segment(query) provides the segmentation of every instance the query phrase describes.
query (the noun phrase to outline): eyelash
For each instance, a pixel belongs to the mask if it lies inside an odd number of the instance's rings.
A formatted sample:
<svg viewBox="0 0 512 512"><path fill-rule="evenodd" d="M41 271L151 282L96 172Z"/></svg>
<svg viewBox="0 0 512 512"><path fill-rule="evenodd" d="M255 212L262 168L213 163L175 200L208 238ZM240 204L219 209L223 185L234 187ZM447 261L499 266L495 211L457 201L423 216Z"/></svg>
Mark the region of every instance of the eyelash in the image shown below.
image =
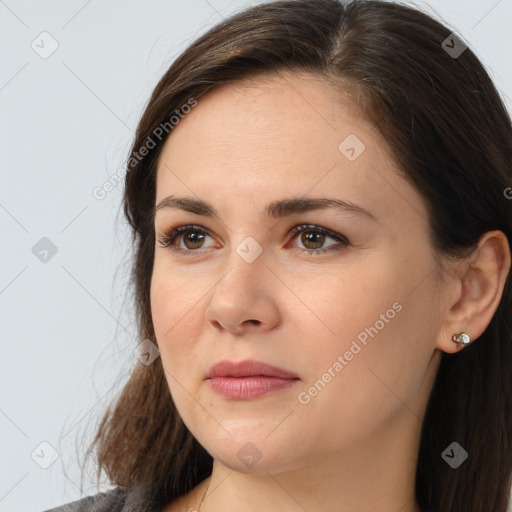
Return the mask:
<svg viewBox="0 0 512 512"><path fill-rule="evenodd" d="M178 248L172 245L177 237L188 232L193 232L212 237L208 230L196 225L182 225L170 229L158 237L158 241L163 248L168 248L175 252L191 256L199 250ZM298 233L307 232L313 232L325 235L336 240L341 243L343 247L348 246L349 242L346 238L332 231L317 225L306 224L298 225L291 229L289 235L293 239ZM300 252L308 254L317 254L340 250L342 247L329 246L329 249L307 249L297 248Z"/></svg>

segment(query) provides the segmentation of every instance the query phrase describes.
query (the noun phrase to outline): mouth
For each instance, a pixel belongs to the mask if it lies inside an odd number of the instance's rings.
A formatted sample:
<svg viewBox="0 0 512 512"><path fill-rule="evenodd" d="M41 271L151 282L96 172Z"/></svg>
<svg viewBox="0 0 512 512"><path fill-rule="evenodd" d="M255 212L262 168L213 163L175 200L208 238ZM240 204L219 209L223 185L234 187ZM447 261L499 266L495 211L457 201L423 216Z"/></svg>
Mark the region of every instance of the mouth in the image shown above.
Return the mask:
<svg viewBox="0 0 512 512"><path fill-rule="evenodd" d="M240 377L214 377L208 380L213 391L229 399L236 400L246 400L261 397L287 388L297 383L299 379L291 379L276 377L260 376Z"/></svg>
<svg viewBox="0 0 512 512"><path fill-rule="evenodd" d="M207 379L213 391L231 400L247 400L262 397L290 387L297 383L300 379L295 375L281 368L254 360L247 360L242 362L222 361L214 365L211 369Z"/></svg>
<svg viewBox="0 0 512 512"><path fill-rule="evenodd" d="M259 376L292 379L298 378L298 376L281 368L269 364L254 360L246 360L238 362L224 360L213 365L207 377L207 378L226 377L248 377Z"/></svg>

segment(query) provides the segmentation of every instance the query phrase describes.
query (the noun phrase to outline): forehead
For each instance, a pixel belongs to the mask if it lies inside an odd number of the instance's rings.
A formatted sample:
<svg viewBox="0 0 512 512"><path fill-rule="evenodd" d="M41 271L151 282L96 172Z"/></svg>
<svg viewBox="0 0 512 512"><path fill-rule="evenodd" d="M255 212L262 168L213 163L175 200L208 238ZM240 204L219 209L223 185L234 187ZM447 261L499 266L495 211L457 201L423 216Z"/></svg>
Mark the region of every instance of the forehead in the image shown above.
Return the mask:
<svg viewBox="0 0 512 512"><path fill-rule="evenodd" d="M396 173L397 167L374 127L361 113L349 94L336 90L326 82L310 76L278 75L219 87L198 100L198 104L173 129L164 146L158 162L157 177L157 202L169 194L207 196L213 202L225 203L229 192L228 201L244 204L260 199L262 204L286 196L323 196L342 197L367 207L378 215L392 211L398 216L412 209L426 219L426 212L418 193Z"/></svg>
<svg viewBox="0 0 512 512"><path fill-rule="evenodd" d="M324 81L305 75L273 75L220 86L198 100L198 104L172 131L166 145L167 153L173 153L175 157L194 146L197 158L211 155L215 157L215 163L227 164L238 159L250 157L254 163L280 160L289 161L293 152L295 160L317 153L339 157L338 143L351 132L359 133L361 139L368 139L366 132L372 130L371 125L363 120L350 96L336 91Z"/></svg>

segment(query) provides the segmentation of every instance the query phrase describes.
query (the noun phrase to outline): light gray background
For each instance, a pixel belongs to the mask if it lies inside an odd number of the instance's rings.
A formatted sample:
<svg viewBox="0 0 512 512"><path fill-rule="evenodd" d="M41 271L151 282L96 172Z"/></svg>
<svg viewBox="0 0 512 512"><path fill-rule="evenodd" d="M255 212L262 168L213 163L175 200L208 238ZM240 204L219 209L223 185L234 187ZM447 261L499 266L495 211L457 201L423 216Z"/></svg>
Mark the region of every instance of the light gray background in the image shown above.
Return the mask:
<svg viewBox="0 0 512 512"><path fill-rule="evenodd" d="M86 474L82 494L77 455L83 453L82 435L89 442L97 417L124 382L136 360L132 352L137 343L133 311L125 293L131 255L127 228L120 212L121 184L99 201L91 192L122 168L138 120L156 82L183 47L218 20L254 2L222 0L112 0L106 3L99 0L0 0L0 184L0 226L1 238L0 307L2 350L0 361L0 511L38 512L97 491L92 484L92 469ZM434 0L415 3L440 16L466 40L488 68L510 109L512 102L511 34L512 0ZM31 248L43 237L49 238L59 251L45 263L34 256ZM42 52L51 49L50 36L39 36L45 30L58 44L57 50L44 60L30 45ZM52 450L44 442L54 447L59 457L47 470L39 466L50 463Z"/></svg>

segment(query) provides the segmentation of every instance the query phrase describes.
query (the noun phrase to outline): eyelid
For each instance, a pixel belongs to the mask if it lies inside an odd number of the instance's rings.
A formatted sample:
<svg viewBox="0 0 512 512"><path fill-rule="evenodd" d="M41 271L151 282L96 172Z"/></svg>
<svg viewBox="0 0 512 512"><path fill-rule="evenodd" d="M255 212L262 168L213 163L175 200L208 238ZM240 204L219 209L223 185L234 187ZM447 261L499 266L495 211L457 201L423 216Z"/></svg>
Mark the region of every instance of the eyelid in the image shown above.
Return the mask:
<svg viewBox="0 0 512 512"><path fill-rule="evenodd" d="M314 231L321 233L329 237L344 243L349 244L347 237L329 229L319 225L311 224L299 224L294 227L290 230L289 235L291 237L301 232Z"/></svg>
<svg viewBox="0 0 512 512"><path fill-rule="evenodd" d="M185 224L172 227L164 231L158 238L161 247L170 248L175 252L188 254L199 253L201 248L196 250L190 249L185 249L171 246L177 237L190 231L203 234L215 239L215 238L207 228L193 224ZM350 245L350 241L343 235L320 225L303 223L296 225L288 231L288 238L292 241L298 233L311 231L322 234L337 241L345 246ZM298 250L307 254L315 254L329 252L337 249L321 248L323 249L307 249L296 247Z"/></svg>
<svg viewBox="0 0 512 512"><path fill-rule="evenodd" d="M195 231L209 236L212 238L214 238L208 229L198 225L190 224L180 225L164 230L162 234L158 237L158 241L159 241L162 247L169 247L180 234L185 233L189 231ZM179 251L179 248L175 248L175 250ZM190 250L187 252L195 252Z"/></svg>

